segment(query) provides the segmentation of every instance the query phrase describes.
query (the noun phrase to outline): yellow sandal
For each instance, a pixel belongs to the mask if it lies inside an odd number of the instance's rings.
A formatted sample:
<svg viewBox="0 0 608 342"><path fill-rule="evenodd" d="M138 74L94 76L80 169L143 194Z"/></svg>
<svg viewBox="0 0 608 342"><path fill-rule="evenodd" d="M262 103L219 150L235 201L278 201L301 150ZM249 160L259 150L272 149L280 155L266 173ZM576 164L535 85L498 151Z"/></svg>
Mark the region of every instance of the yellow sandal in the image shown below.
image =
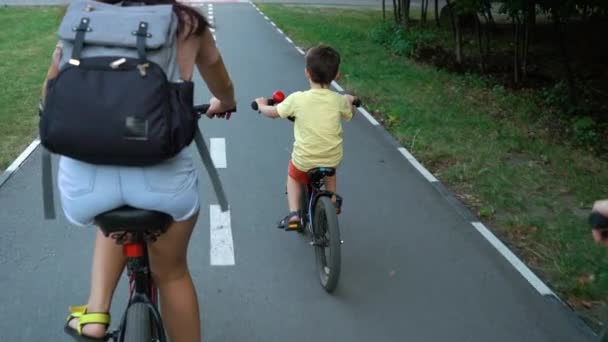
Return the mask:
<svg viewBox="0 0 608 342"><path fill-rule="evenodd" d="M86 305L83 306L69 306L70 314L67 318L64 330L65 332L79 342L91 342L108 341L109 335L99 338L82 335L82 327L88 324L102 324L109 328L111 321L111 317L109 313L86 313L87 307ZM69 322L74 319L79 319L77 328L76 330L69 326Z"/></svg>

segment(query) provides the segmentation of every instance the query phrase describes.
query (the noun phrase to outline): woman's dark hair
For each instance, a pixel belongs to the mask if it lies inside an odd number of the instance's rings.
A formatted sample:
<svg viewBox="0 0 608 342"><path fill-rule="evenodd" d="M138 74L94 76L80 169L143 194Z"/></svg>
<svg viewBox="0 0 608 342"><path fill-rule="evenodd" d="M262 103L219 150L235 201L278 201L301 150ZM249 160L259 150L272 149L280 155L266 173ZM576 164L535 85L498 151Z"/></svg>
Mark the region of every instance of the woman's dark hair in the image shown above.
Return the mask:
<svg viewBox="0 0 608 342"><path fill-rule="evenodd" d="M209 24L202 14L193 8L178 2L175 0L136 0L132 1L116 0L98 0L98 1L110 4L117 4L123 2L127 5L131 4L134 5L140 4L141 5L154 5L169 4L173 6L174 11L178 17L179 22L177 30L178 34L184 34L184 37L188 37L192 35L201 35L209 25ZM190 25L185 22L184 18L187 18Z"/></svg>

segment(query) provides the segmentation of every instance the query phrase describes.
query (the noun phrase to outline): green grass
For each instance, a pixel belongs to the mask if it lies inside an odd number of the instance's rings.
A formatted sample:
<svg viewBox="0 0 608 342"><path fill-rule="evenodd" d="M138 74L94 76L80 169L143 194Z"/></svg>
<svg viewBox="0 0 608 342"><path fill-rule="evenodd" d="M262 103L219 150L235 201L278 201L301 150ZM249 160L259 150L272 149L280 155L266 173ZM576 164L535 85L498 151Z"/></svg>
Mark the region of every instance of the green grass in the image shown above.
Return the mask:
<svg viewBox="0 0 608 342"><path fill-rule="evenodd" d="M361 97L368 108L379 116L391 133L436 175L451 188L521 257L556 291L592 323L597 323L601 315L601 305L608 294L608 252L592 243L585 217L593 201L606 196L608 185L608 163L597 159L587 151L575 149L564 142L553 141L541 120L531 113L543 112L538 106L538 94L523 91L515 92L499 87L488 87L482 79L474 76L460 76L415 63L403 57L394 56L370 38L370 33L381 21L381 12L372 10L317 9L266 4L259 4L265 13L302 47L309 47L321 42L332 45L340 51L343 59L341 83L351 92Z"/></svg>
<svg viewBox="0 0 608 342"><path fill-rule="evenodd" d="M41 86L51 59L52 50L56 41L56 31L60 20L61 8L26 8L0 7L0 76L0 124L0 170L4 170L16 157L37 135L37 104L40 97Z"/></svg>

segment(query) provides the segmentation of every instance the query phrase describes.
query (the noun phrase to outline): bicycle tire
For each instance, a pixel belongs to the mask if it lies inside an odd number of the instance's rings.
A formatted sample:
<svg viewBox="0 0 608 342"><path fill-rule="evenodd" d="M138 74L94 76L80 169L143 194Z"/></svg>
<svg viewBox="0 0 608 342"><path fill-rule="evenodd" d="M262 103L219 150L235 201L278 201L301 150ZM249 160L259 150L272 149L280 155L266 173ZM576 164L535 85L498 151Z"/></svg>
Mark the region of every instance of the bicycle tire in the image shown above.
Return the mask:
<svg viewBox="0 0 608 342"><path fill-rule="evenodd" d="M341 241L336 209L334 204L328 196L321 196L316 202L314 211L313 228L315 242L315 250L317 269L321 284L328 293L332 293L335 289L337 285L341 270ZM329 258L325 251L329 248Z"/></svg>
<svg viewBox="0 0 608 342"><path fill-rule="evenodd" d="M298 232L299 233L306 236L308 220L307 215L307 205L308 207L307 199L308 201L307 194L307 187L303 185L300 186L301 191L300 198L300 214L302 225Z"/></svg>
<svg viewBox="0 0 608 342"><path fill-rule="evenodd" d="M146 304L142 303L135 303L130 306L127 312L127 317L124 335L123 342L152 342L152 326L150 310Z"/></svg>

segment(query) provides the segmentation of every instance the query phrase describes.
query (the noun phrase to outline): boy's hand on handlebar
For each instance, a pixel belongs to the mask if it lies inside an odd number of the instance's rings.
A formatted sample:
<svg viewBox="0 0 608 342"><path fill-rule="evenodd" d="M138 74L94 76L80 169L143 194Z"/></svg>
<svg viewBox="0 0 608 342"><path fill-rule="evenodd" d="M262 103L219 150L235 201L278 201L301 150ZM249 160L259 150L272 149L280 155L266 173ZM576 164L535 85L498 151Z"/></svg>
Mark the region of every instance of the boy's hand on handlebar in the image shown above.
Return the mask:
<svg viewBox="0 0 608 342"><path fill-rule="evenodd" d="M355 97L349 94L346 94L344 95L348 101L351 105L352 106L354 105Z"/></svg>
<svg viewBox="0 0 608 342"><path fill-rule="evenodd" d="M231 111L236 107L236 103L234 101L231 103L224 103L214 97L209 100L209 108L206 113L207 117L212 118L214 117L230 119Z"/></svg>
<svg viewBox="0 0 608 342"><path fill-rule="evenodd" d="M268 100L264 97L258 97L260 98L256 98L255 101L257 103L258 107L259 108L263 106L269 105L268 104Z"/></svg>

